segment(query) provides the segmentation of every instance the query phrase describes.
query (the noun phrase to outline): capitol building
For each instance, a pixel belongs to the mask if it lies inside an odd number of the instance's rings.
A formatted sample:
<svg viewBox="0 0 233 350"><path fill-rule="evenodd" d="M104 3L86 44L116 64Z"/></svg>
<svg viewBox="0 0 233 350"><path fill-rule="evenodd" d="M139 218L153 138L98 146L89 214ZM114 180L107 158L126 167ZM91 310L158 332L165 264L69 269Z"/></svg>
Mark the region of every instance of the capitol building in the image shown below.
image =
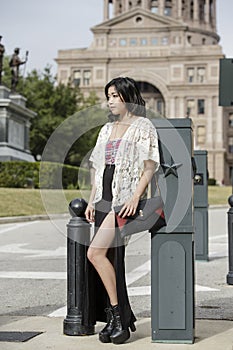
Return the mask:
<svg viewBox="0 0 233 350"><path fill-rule="evenodd" d="M219 44L220 38L217 32L216 19L216 0L103 0L103 22L92 27L93 39L92 44L86 48L77 48L66 50L59 50L56 60L58 67L58 81L66 84L71 80L73 84L79 86L86 97L93 90L101 100L105 99L103 88L108 81L117 76L129 76L136 80L147 104L157 114L169 118L191 118L193 122L194 142L194 149L208 150L208 169L210 178L215 178L218 183L230 184L233 170L233 107L219 107L219 60L225 57Z"/></svg>

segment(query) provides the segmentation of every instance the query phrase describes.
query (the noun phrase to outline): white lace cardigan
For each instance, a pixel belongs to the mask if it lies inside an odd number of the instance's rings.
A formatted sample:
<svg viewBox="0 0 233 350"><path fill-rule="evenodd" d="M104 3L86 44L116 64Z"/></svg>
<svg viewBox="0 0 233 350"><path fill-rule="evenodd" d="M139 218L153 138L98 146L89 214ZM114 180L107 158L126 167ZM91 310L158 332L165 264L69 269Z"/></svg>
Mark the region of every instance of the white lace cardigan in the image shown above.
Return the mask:
<svg viewBox="0 0 233 350"><path fill-rule="evenodd" d="M116 155L115 162L115 169L112 184L112 195L113 193L112 207L123 204L133 195L139 182L141 176L144 169L144 160L152 160L156 163L155 171L157 171L159 167L160 157L159 159L158 140L157 133L155 127L149 119L142 117L137 117L131 125L127 129L123 136ZM111 134L114 123L112 122L107 122L101 129L98 136L96 144L91 154L90 159L95 170L95 179L96 191L93 203L100 201L102 197L102 188L103 176L105 165L105 148Z"/></svg>

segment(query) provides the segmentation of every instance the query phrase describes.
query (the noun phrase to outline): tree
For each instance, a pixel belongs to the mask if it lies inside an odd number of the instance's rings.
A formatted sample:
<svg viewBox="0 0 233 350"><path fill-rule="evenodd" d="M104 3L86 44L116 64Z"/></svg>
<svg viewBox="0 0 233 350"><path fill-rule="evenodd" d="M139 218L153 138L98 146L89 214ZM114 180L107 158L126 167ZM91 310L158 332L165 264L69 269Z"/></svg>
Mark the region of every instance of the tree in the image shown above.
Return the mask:
<svg viewBox="0 0 233 350"><path fill-rule="evenodd" d="M65 160L66 163L74 165L80 165L84 158L88 153L94 146L100 129L102 125L106 123L107 119L107 112L102 108L98 105L88 108L83 109L76 114L74 121L75 127L79 129L78 135L80 135L71 147L69 151ZM75 118L78 121L75 122Z"/></svg>
<svg viewBox="0 0 233 350"><path fill-rule="evenodd" d="M78 118L81 118L81 111L98 103L98 98L94 92L90 93L88 97L84 98L83 94L78 87L74 87L70 84L66 85L62 84L57 84L56 78L51 75L51 67L47 66L42 73L34 70L27 75L26 78L20 77L17 91L27 99L26 107L37 113L36 117L32 121L30 135L30 150L35 157L42 154L45 146L49 138L57 127L68 117L79 111ZM98 130L98 127L93 133L93 130L85 135L72 146L66 158L65 162L77 165L81 162L83 157L95 142ZM11 75L9 65L9 58L5 57L3 83L10 88ZM96 118L104 112L97 108L96 112L84 117L86 121L89 118ZM67 135L71 132L72 126L67 131ZM61 135L61 147L64 140ZM80 125L84 122L80 119Z"/></svg>
<svg viewBox="0 0 233 350"><path fill-rule="evenodd" d="M32 121L30 137L30 148L33 155L41 155L49 137L53 132L66 117L74 113L77 109L77 95L78 91L70 86L59 85L55 85L56 80L52 76L49 68L47 67L42 74L38 74L38 72L34 70L28 75L21 87L21 92L27 99L27 107L37 113L37 115Z"/></svg>

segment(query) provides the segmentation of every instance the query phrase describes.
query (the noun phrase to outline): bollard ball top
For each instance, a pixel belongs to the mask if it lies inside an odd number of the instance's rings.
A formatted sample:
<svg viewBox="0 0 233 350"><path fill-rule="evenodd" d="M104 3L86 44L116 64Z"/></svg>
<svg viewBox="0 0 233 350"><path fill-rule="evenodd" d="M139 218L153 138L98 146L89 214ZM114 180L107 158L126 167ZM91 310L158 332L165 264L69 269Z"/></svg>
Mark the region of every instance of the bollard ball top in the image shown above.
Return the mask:
<svg viewBox="0 0 233 350"><path fill-rule="evenodd" d="M231 207L233 207L233 194L228 198L228 202Z"/></svg>
<svg viewBox="0 0 233 350"><path fill-rule="evenodd" d="M76 217L74 216L81 217L85 217L85 211L87 206L87 202L82 198L77 198L73 200L69 203L69 211L72 217Z"/></svg>

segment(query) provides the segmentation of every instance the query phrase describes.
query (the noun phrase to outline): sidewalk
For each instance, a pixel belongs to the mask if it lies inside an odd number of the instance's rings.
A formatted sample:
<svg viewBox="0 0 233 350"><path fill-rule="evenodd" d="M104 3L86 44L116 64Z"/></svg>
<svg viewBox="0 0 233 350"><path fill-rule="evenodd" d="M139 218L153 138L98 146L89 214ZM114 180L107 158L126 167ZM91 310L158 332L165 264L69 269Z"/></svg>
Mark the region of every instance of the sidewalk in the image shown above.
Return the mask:
<svg viewBox="0 0 233 350"><path fill-rule="evenodd" d="M80 349L84 350L112 349L116 349L116 347L124 347L124 349L137 350L146 350L150 349L163 350L186 350L190 349L201 350L233 350L233 321L196 320L196 338L194 344L166 344L152 343L150 331L150 318L139 319L136 324L137 328L136 332L131 334L131 338L123 345L105 344L99 342L97 332L104 326L99 322L96 327L96 334L92 336L69 336L63 335L63 318L36 317L18 318L12 317L11 320L7 317L1 319L3 324L0 328L0 332L7 331L18 331L22 332L29 331L38 331L43 333L26 342L21 343L11 342L0 342L0 350L22 350L73 350Z"/></svg>
<svg viewBox="0 0 233 350"><path fill-rule="evenodd" d="M103 327L103 323L97 323L95 328L96 334L92 336L67 336L63 334L63 323L64 317L30 316L2 316L0 319L0 336L2 332L43 332L27 341L23 342L0 342L0 350L79 350L77 349L85 350L112 349L116 349L117 345L111 344L104 344L98 341L98 331ZM190 349L207 350L233 350L233 322L223 318L222 309L209 309L208 313L202 309L198 310L196 306L196 315L197 317L195 327L195 340L194 344L180 344L152 343L151 336L151 320L149 317L139 318L136 323L137 331L131 334L131 338L126 343L119 346L125 349L136 350L145 350L149 349L162 350L186 350ZM227 258L221 259L217 256L214 263L198 262L198 268L199 282L206 279L209 274L211 280L214 275L218 284L221 277L225 281L226 267L220 268ZM227 296L225 306L228 311L226 316L231 316L232 304L231 299L232 291L230 286L226 287ZM203 304L207 306L222 304L223 294L218 294L214 302L210 300ZM220 228L222 225L214 210L213 216L217 221L212 223L210 229L214 225L216 230L221 233ZM32 217L27 220L41 220L40 217ZM218 236L213 244L218 244ZM205 318L203 318L201 312L205 312ZM218 317L220 319L210 319ZM208 266L208 272L205 270ZM13 222L9 220L8 223ZM203 285L209 285L208 283Z"/></svg>

